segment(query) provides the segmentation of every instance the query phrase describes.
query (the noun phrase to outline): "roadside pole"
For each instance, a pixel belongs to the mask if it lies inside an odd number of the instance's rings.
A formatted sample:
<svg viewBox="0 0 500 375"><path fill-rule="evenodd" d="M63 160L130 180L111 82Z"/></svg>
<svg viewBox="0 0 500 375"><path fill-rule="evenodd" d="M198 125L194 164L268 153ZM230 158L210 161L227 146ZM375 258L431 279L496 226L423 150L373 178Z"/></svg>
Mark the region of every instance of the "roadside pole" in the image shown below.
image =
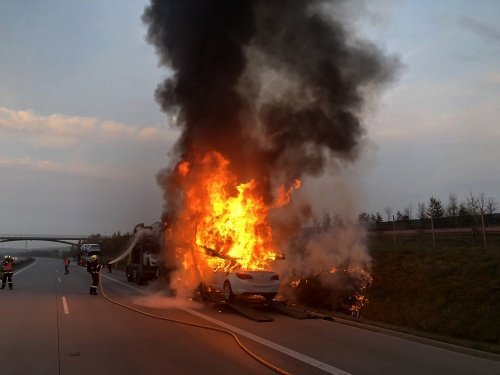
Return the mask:
<svg viewBox="0 0 500 375"><path fill-rule="evenodd" d="M487 245L486 240L485 230L484 219L484 213L481 211L482 230L483 236L484 247L488 246Z"/></svg>
<svg viewBox="0 0 500 375"><path fill-rule="evenodd" d="M433 217L434 216L430 215L431 221L431 229L432 235L433 249L435 246L435 236L433 222Z"/></svg>
<svg viewBox="0 0 500 375"><path fill-rule="evenodd" d="M396 229L394 215L392 215L393 223L393 231L394 245L398 245L397 244Z"/></svg>

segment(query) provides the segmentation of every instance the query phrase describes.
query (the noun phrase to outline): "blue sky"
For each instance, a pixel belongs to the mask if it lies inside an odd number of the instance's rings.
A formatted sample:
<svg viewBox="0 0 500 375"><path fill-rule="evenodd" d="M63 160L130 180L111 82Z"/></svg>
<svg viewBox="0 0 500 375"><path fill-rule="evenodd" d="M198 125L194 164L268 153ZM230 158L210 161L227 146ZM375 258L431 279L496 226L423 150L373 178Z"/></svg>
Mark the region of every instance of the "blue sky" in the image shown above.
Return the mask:
<svg viewBox="0 0 500 375"><path fill-rule="evenodd" d="M4 0L0 2L0 221L0 233L77 234L127 232L138 222L152 223L160 217L163 200L154 175L168 163L168 152L177 136L154 100L154 89L168 72L158 66L154 50L144 39L146 29L140 20L146 1L127 0L87 1L41 0L22 1ZM355 33L374 42L388 53L399 56L404 66L397 81L369 103L364 117L366 150L356 165L351 166L338 176L325 178L321 189L323 210L349 212L356 217L360 211L383 212L385 206L402 211L409 203L427 202L432 194L445 202L452 191L462 200L470 192L500 199L500 127L498 123L500 116L500 8L497 1L375 1L350 1L343 11Z"/></svg>

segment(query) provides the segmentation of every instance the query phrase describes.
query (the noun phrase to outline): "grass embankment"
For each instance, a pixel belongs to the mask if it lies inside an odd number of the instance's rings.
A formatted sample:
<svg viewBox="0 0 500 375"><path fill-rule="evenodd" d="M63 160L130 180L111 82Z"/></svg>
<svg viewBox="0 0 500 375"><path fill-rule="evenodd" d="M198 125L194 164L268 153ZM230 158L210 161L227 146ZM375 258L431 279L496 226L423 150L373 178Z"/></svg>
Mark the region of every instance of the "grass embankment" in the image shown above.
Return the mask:
<svg viewBox="0 0 500 375"><path fill-rule="evenodd" d="M438 239L433 249L430 238L399 238L397 246L388 239L373 238L369 246L373 261L372 275L374 280L366 295L370 302L362 310L363 319L383 323L387 326L404 327L403 331L496 353L500 353L500 235L488 237L488 247L482 247L479 243L473 244L468 236L457 236Z"/></svg>

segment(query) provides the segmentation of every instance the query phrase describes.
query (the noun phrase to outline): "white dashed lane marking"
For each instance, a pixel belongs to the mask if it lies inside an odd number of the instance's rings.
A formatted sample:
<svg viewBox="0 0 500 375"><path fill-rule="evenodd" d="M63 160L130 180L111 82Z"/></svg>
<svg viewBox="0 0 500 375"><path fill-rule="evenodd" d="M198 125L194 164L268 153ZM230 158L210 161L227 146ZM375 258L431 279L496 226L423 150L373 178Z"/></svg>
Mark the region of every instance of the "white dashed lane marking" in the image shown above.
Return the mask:
<svg viewBox="0 0 500 375"><path fill-rule="evenodd" d="M66 299L66 297L64 296L62 296L62 300L64 312L67 316L69 314L69 310L68 305Z"/></svg>

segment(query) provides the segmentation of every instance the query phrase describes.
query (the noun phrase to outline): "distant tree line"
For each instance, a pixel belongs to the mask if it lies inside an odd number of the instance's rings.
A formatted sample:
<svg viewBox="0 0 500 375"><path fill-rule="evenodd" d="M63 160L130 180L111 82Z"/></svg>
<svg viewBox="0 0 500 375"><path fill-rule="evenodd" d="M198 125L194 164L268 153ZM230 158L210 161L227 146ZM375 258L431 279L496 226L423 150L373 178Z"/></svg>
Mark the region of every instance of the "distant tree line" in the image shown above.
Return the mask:
<svg viewBox="0 0 500 375"><path fill-rule="evenodd" d="M394 213L393 209L385 206L384 210L386 221L384 221L380 212L371 213L361 212L358 216L358 221L363 224L370 230L390 230L394 228L394 223L396 223L398 229L420 229L427 225L430 219L436 228L448 228L471 227L475 228L481 225L488 226L493 226L500 225L500 215L496 214L498 204L494 197L485 197L484 193L476 195L471 192L460 203L455 193L450 193L448 197L448 201L446 205L441 202L438 198L431 196L428 202L419 202L416 207L411 203L407 205L404 209L398 210Z"/></svg>
<svg viewBox="0 0 500 375"><path fill-rule="evenodd" d="M77 254L73 247L69 246L64 246L66 247L50 248L33 249L22 251L17 251L14 255L21 257L33 257L52 258L73 257Z"/></svg>
<svg viewBox="0 0 500 375"><path fill-rule="evenodd" d="M100 244L101 248L101 257L109 260L121 254L127 247L132 235L128 232L122 235L119 231L110 236L103 236L100 234L92 234L89 240L86 241L86 243L96 243Z"/></svg>

